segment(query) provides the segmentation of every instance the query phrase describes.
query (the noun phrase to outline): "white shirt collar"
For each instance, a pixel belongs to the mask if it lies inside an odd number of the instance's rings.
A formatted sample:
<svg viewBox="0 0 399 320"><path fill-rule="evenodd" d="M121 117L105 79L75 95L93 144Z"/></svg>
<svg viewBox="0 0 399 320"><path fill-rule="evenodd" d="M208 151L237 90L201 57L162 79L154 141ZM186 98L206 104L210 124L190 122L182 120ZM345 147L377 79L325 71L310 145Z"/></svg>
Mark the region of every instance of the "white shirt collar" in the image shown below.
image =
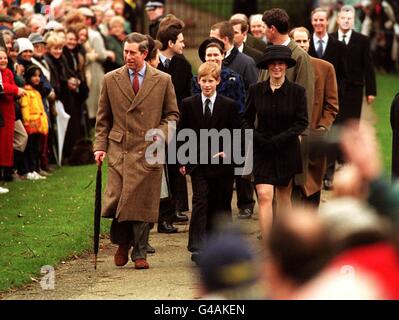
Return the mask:
<svg viewBox="0 0 399 320"><path fill-rule="evenodd" d="M161 53L159 53L159 57L161 61L162 64L165 65L165 61L166 59L173 60L170 58L168 58Z"/></svg>
<svg viewBox="0 0 399 320"><path fill-rule="evenodd" d="M230 49L230 50L227 51L225 55L225 58L227 58L231 53L234 47L233 45Z"/></svg>
<svg viewBox="0 0 399 320"><path fill-rule="evenodd" d="M350 40L352 34L352 30L349 30L349 31L345 33L346 37L345 39L345 43L348 44ZM344 33L339 29L338 32L338 40L341 41L342 41Z"/></svg>
<svg viewBox="0 0 399 320"><path fill-rule="evenodd" d="M243 42L240 47L237 48L239 51L240 52L242 53L244 48L244 42Z"/></svg>
<svg viewBox="0 0 399 320"><path fill-rule="evenodd" d="M291 38L288 38L287 40L282 43L282 45L287 46L288 46L291 40Z"/></svg>

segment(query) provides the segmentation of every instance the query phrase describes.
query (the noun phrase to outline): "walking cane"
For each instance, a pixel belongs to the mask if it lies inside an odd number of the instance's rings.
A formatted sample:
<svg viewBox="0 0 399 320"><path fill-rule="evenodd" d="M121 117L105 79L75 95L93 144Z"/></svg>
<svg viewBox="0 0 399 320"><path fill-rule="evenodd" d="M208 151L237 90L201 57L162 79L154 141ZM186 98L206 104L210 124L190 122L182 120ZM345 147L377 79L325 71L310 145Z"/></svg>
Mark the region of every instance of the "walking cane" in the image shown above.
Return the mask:
<svg viewBox="0 0 399 320"><path fill-rule="evenodd" d="M97 257L99 249L99 240L100 230L101 208L101 203L102 181L102 173L101 169L102 165L102 161L98 164L97 171L96 179L95 198L94 223L94 237L93 241L94 247L95 260L94 268L96 271L97 265Z"/></svg>

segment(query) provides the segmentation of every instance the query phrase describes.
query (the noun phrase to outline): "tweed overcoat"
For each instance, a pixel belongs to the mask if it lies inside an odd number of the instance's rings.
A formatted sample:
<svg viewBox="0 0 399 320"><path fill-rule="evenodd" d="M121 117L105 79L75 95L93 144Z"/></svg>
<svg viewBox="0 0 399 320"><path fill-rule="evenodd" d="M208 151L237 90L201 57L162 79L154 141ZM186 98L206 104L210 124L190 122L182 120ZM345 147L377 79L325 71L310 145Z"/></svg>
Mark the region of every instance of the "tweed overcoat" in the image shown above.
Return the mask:
<svg viewBox="0 0 399 320"><path fill-rule="evenodd" d="M168 121L178 121L179 115L174 88L169 75L154 68L147 64L145 75L137 95L135 96L126 66L120 68L108 73L104 76L102 89L99 102L96 123L96 139L94 145L94 151L106 151L108 158L108 178L102 208L102 217L117 218L119 222L128 221L157 222L159 207L162 171L162 164L149 164L145 157L147 148L153 141L145 141L145 135L149 129L161 129L166 139L168 131Z"/></svg>
<svg viewBox="0 0 399 320"><path fill-rule="evenodd" d="M326 134L331 127L338 113L338 90L334 66L325 60L309 57L314 69L315 79L315 93L313 105L312 117L309 122L310 124L310 135L315 135ZM307 182L302 187L303 193L308 197L321 190L322 182L326 169L327 164L326 157L315 154L310 150L309 154ZM327 131L316 131L320 127L324 127Z"/></svg>

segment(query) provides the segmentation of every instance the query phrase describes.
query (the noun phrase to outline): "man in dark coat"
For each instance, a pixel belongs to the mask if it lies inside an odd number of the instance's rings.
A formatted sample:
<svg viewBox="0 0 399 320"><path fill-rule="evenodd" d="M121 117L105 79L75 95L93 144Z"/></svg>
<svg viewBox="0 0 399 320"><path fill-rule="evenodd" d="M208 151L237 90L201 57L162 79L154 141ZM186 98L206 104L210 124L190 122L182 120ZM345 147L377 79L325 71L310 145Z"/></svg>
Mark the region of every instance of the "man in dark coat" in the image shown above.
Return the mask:
<svg viewBox="0 0 399 320"><path fill-rule="evenodd" d="M240 52L234 45L234 29L231 23L227 21L223 21L215 24L211 28L210 37L216 38L220 40L224 43L225 53L225 58L223 62L223 65L231 69L241 75L244 81L245 89L248 90L249 86L257 82L258 78L258 70L256 66L255 61L250 57Z"/></svg>
<svg viewBox="0 0 399 320"><path fill-rule="evenodd" d="M167 15L160 24L157 35L157 39L161 42L162 46L160 50L160 61L158 69L171 75L176 95L177 103L180 111L183 98L191 96L191 81L192 75L190 63L183 57L184 39L183 32L184 22L172 15ZM183 222L188 221L188 217L182 212L189 210L188 203L188 196L186 178L180 174L177 164L168 164L167 167L172 197L170 201L165 200L161 204L158 225L158 232L165 233L172 233L177 232L177 228L173 227L172 222Z"/></svg>
<svg viewBox="0 0 399 320"><path fill-rule="evenodd" d="M248 45L245 41L247 37L248 31L248 25L244 20L238 19L233 19L229 21L232 25L234 30L234 44L240 52L241 52L254 59L255 62L260 60L264 53Z"/></svg>
<svg viewBox="0 0 399 320"><path fill-rule="evenodd" d="M398 178L399 176L399 92L395 97L392 103L391 107L390 116L390 120L392 131L392 137L393 135L392 144L392 178L393 180Z"/></svg>
<svg viewBox="0 0 399 320"><path fill-rule="evenodd" d="M354 31L353 28L355 20L355 9L351 6L347 5L342 7L338 16L338 24L339 30L331 35L343 43L347 46L347 77L345 85L345 94L340 102L340 109L339 116L337 120L341 122L351 118L359 119L361 115L363 98L365 94L368 105L374 101L376 94L376 80L373 62L370 51L370 43L368 38L362 34Z"/></svg>

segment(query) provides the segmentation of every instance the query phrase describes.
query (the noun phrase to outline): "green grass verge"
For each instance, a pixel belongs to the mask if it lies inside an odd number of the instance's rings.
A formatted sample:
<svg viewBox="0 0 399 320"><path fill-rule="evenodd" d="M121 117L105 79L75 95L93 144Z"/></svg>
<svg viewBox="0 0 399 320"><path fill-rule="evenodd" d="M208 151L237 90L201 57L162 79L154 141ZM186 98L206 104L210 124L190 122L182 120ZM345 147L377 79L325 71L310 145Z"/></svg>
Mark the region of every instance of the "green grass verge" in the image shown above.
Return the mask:
<svg viewBox="0 0 399 320"><path fill-rule="evenodd" d="M80 254L91 248L92 243L96 165L76 167L62 167L46 180L32 181L20 181L7 184L10 193L0 196L0 291L19 286L31 281L31 277L36 277L40 275L40 268L45 265L55 266L59 262ZM108 220L102 219L102 231L107 233L109 225Z"/></svg>
<svg viewBox="0 0 399 320"><path fill-rule="evenodd" d="M391 173L392 140L392 132L390 124L390 109L393 98L396 93L399 92L399 75L385 75L379 74L377 77L377 97L373 105L373 109L377 117L376 130L378 139L380 144L380 148L385 173L390 176Z"/></svg>

